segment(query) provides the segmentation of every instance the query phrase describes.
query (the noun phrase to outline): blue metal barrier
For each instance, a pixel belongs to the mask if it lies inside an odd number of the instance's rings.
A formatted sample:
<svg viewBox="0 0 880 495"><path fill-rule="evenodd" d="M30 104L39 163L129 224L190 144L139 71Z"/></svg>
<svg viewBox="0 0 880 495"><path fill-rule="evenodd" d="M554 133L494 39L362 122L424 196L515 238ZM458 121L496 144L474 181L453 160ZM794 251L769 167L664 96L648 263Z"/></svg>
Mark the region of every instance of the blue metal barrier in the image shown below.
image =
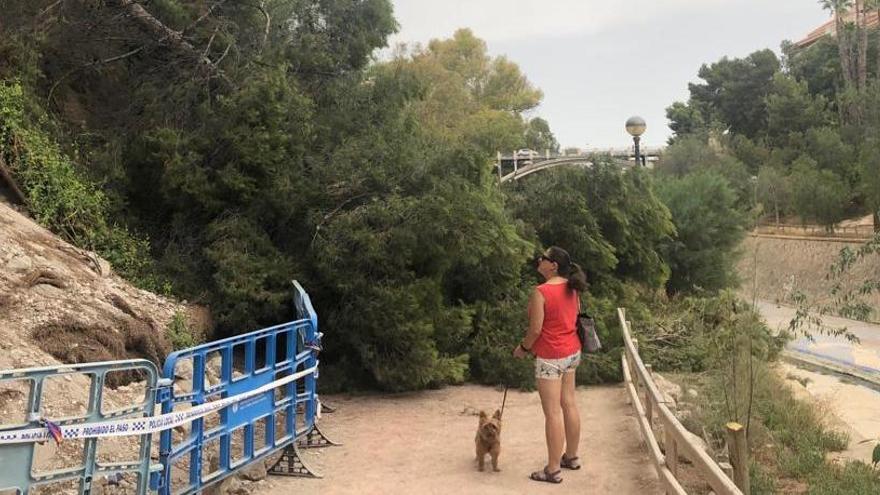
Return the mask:
<svg viewBox="0 0 880 495"><path fill-rule="evenodd" d="M214 414L193 420L185 431L164 430L160 436L160 460L163 466L163 473L152 487L162 495L184 495L197 492L223 479L242 467L284 448L312 430L317 412L316 372L221 409ZM298 320L173 353L165 360L163 378L175 380L173 385L158 392L163 414L252 391L294 374L317 366L317 352L320 348L320 335L317 331L317 318L306 292L294 281L296 291L294 299Z"/></svg>
<svg viewBox="0 0 880 495"><path fill-rule="evenodd" d="M64 440L54 448L65 449L65 453L81 456L77 465L53 470L42 470L38 463L37 451L42 445L34 441L17 443L3 443L14 431L29 428L42 428L46 419L54 425L87 428L89 424L112 419L151 417L154 410L158 372L154 364L145 360L120 361L0 371L0 393L4 399L2 405L6 413L0 419L0 492L15 490L25 495L32 490L45 491L63 485L66 493L75 489L79 494L89 494L94 484L102 480L117 483L125 477L137 495L146 494L151 473L159 470L161 466L150 464L151 433L137 435L137 456L124 462L101 462L99 455L99 438L82 438L76 441ZM138 373L138 380L145 380L143 401L118 409L108 410L105 393L105 385L111 373ZM88 395L81 403L55 405L59 409L77 409L73 411L52 410L50 414L64 414L64 418L50 415L48 395L55 389L69 387L75 375L89 380ZM53 440L44 440L51 443L41 448L52 449ZM15 409L16 404L21 404L21 410L13 411L6 409Z"/></svg>
<svg viewBox="0 0 880 495"><path fill-rule="evenodd" d="M135 360L0 371L0 493L12 491L22 494L48 491L88 495L92 489L110 485L125 486L125 492L143 495L151 488L163 495L196 493L241 468L282 449L288 466L276 466L276 474L301 475L302 464L296 454L295 441L304 437L305 446L321 446L334 443L324 438L314 423L320 407L316 390L317 369L321 335L317 330L317 317L306 292L294 281L297 320L261 330L173 353L166 359L161 380L154 364L144 360ZM118 450L107 456L115 462L102 462L101 448L119 444L135 449L126 462L118 462ZM107 382L136 379L143 390L143 400L129 388L104 391ZM62 462L76 456L76 466L44 466L47 455L61 452ZM152 432L159 432L159 465L150 463ZM62 389L66 400L45 400ZM155 405L161 403L163 416L154 416ZM78 400L69 398L78 392L84 395Z"/></svg>

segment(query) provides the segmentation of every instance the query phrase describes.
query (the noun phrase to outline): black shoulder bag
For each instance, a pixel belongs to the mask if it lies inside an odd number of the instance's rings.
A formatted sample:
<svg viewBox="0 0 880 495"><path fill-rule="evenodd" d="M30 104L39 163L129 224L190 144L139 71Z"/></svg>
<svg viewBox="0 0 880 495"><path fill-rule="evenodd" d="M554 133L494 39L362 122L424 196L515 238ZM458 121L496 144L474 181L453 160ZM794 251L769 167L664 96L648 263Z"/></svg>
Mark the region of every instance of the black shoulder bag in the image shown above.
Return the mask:
<svg viewBox="0 0 880 495"><path fill-rule="evenodd" d="M576 323L576 328L578 336L581 342L583 352L592 353L596 353L602 349L601 343L597 334L595 320L589 314L578 312Z"/></svg>

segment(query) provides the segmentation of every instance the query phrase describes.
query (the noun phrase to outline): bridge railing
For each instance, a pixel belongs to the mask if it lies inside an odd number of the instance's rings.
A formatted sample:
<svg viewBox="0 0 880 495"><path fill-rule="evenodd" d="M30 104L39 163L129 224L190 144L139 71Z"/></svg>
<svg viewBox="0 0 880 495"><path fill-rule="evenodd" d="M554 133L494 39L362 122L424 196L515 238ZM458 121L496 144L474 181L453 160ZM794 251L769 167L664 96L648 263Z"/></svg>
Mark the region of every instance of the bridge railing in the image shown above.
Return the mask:
<svg viewBox="0 0 880 495"><path fill-rule="evenodd" d="M691 439L684 427L666 405L666 400L654 382L648 367L644 364L639 354L637 341L633 339L630 330L630 325L625 316L625 309L618 307L618 316L624 342L624 351L622 355L622 366L626 389L636 413L641 433L648 447L651 459L667 494L687 494L678 479L679 468L678 461L680 455L689 460L693 467L718 495L740 495L744 494L718 464L701 447ZM664 442L664 450L660 446L654 428L655 416L663 426Z"/></svg>

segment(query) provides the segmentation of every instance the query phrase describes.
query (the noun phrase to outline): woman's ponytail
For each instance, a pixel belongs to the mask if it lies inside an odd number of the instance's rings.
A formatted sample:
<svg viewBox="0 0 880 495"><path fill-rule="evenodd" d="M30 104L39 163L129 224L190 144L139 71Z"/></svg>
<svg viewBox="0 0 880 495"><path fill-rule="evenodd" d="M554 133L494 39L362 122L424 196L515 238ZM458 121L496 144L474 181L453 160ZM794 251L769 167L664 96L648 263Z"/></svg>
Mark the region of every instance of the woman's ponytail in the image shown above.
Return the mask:
<svg viewBox="0 0 880 495"><path fill-rule="evenodd" d="M578 264L572 262L570 272L567 278L567 285L570 290L574 290L583 293L588 289L588 284L586 275Z"/></svg>

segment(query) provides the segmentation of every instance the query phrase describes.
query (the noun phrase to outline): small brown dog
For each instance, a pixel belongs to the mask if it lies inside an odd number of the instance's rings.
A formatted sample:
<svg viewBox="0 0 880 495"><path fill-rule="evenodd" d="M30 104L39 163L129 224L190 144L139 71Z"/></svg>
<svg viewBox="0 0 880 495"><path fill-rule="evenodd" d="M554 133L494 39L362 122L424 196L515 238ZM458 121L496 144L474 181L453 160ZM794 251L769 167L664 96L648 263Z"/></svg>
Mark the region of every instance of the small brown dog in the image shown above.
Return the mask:
<svg viewBox="0 0 880 495"><path fill-rule="evenodd" d="M490 419L485 411L481 411L479 417L478 429L475 437L476 453L479 471L484 471L484 458L487 453L491 455L492 465L494 471L500 471L498 464L498 458L501 450L500 435L502 423L500 410L496 410Z"/></svg>

